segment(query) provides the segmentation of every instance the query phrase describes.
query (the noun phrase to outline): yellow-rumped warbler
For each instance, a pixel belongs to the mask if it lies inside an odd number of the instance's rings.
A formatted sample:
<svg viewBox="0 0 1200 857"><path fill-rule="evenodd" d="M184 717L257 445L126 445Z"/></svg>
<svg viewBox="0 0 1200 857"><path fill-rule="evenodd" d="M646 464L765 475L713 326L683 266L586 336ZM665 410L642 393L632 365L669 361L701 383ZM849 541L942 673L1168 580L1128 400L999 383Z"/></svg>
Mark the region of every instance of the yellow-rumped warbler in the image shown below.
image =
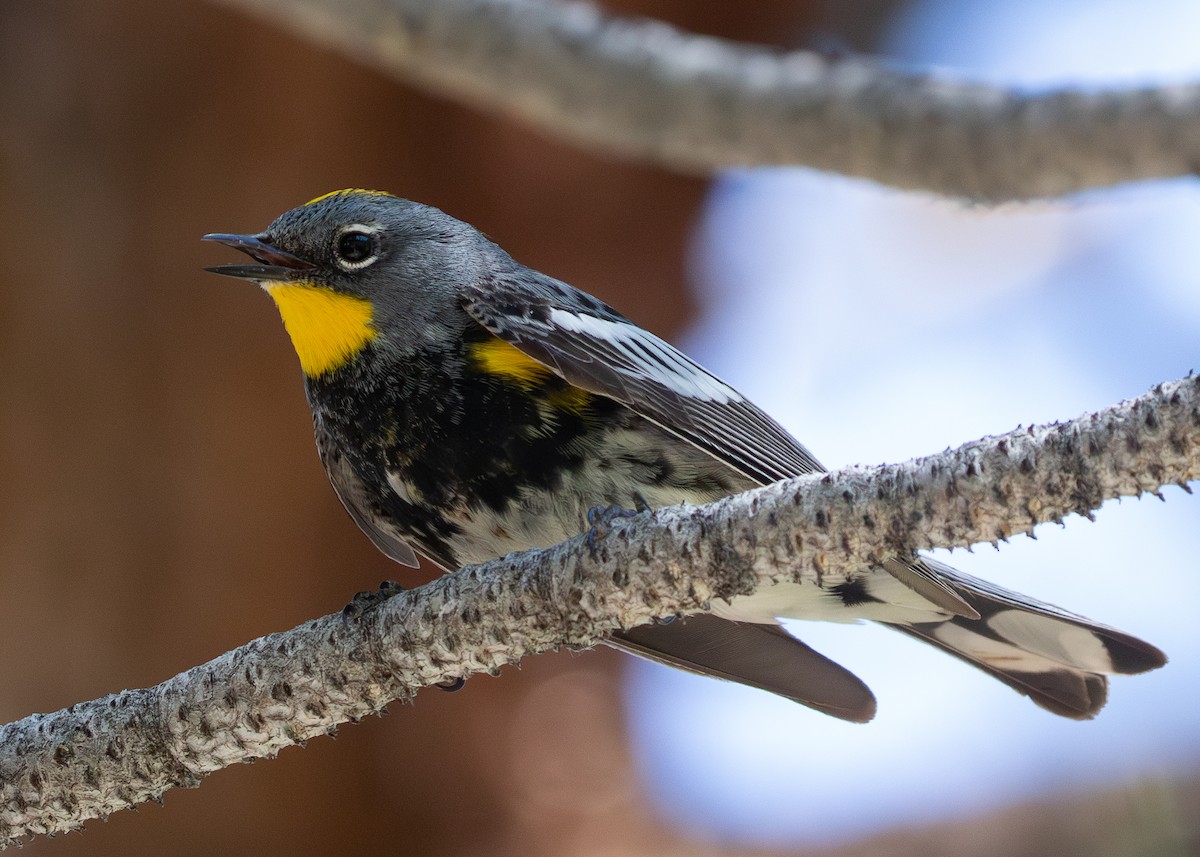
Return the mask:
<svg viewBox="0 0 1200 857"><path fill-rule="evenodd" d="M335 489L350 515L384 553L412 567L418 553L447 569L561 541L586 530L590 509L699 503L780 479L823 469L807 449L733 388L597 299L515 261L476 229L433 208L379 192L343 189L286 212L260 234L205 236L249 254L257 264L216 266L207 270L260 283L276 304L301 362L320 455ZM875 714L875 698L857 677L783 631L776 617L845 621L866 618L913 635L968 661L1054 713L1074 718L1091 718L1105 703L1108 673L1139 673L1165 664L1162 652L1135 637L968 576L916 553L815 583L782 584L712 605L711 613L614 634L611 645L678 667L759 687L842 719L865 722Z"/></svg>

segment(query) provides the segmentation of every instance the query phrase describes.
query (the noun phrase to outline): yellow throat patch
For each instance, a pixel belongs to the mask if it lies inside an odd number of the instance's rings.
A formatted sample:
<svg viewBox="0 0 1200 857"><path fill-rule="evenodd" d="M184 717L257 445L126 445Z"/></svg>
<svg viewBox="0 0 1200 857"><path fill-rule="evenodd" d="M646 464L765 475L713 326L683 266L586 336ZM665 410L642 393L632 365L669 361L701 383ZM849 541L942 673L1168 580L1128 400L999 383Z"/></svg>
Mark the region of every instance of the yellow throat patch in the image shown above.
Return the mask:
<svg viewBox="0 0 1200 857"><path fill-rule="evenodd" d="M369 300L340 293L312 283L265 283L264 288L276 304L305 374L313 378L329 373L349 363L378 335L373 323L373 308Z"/></svg>

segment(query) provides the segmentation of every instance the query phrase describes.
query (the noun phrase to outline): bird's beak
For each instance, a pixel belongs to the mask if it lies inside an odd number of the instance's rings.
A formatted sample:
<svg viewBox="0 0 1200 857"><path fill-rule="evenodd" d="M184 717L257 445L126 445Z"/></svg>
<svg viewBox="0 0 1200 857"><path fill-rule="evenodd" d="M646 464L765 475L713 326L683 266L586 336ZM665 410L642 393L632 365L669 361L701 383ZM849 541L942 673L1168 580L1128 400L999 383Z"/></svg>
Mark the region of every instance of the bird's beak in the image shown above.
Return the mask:
<svg viewBox="0 0 1200 857"><path fill-rule="evenodd" d="M202 236L202 240L215 242L244 252L261 264L230 264L206 267L206 271L237 278L259 282L273 282L295 280L305 273L316 269L316 265L273 246L265 241L265 232L258 235L244 235L215 233Z"/></svg>

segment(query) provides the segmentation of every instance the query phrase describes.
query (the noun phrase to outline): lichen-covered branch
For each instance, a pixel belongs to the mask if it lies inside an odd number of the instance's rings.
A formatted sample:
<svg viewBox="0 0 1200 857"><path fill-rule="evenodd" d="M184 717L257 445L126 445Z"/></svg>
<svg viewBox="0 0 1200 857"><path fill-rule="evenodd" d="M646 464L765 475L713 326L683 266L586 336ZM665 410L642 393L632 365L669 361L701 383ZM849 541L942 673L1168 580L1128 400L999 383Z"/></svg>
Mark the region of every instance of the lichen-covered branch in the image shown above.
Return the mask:
<svg viewBox="0 0 1200 857"><path fill-rule="evenodd" d="M962 546L1002 538L1073 513L1087 515L1107 499L1153 492L1200 477L1200 380L1192 376L1157 388L1140 398L1064 424L1022 429L925 458L883 467L858 467L783 482L702 507L672 507L616 523L589 542L583 536L553 548L512 556L449 574L419 589L402 593L351 622L336 614L257 640L149 689L130 691L9 724L0 730L0 843L71 829L85 820L160 797L169 787L196 785L204 775L231 764L266 757L413 695L420 687L487 671L560 646L591 647L613 630L703 608L711 599L744 593L773 581L846 574L875 558L901 549Z"/></svg>
<svg viewBox="0 0 1200 857"><path fill-rule="evenodd" d="M681 170L705 173L730 166L800 165L951 196L990 201L1050 197L1124 182L1195 174L1200 161L1200 84L1032 92L892 68L859 57L830 58L804 51L786 52L686 33L658 21L608 16L589 3L534 0L219 0L226 5L254 13L397 77L489 110L510 113L575 143Z"/></svg>

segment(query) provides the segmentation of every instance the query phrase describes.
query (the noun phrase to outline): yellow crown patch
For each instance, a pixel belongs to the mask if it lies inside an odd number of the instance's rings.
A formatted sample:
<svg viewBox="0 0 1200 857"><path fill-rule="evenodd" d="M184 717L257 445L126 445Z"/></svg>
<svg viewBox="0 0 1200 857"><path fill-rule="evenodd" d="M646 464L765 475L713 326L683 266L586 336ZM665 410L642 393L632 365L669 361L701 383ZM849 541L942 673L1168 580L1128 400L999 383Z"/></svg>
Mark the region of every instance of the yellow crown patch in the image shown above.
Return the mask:
<svg viewBox="0 0 1200 857"><path fill-rule="evenodd" d="M384 191L372 190L358 188L348 188L328 192L310 200L303 205L308 206L336 196L349 196L390 197L394 195Z"/></svg>

